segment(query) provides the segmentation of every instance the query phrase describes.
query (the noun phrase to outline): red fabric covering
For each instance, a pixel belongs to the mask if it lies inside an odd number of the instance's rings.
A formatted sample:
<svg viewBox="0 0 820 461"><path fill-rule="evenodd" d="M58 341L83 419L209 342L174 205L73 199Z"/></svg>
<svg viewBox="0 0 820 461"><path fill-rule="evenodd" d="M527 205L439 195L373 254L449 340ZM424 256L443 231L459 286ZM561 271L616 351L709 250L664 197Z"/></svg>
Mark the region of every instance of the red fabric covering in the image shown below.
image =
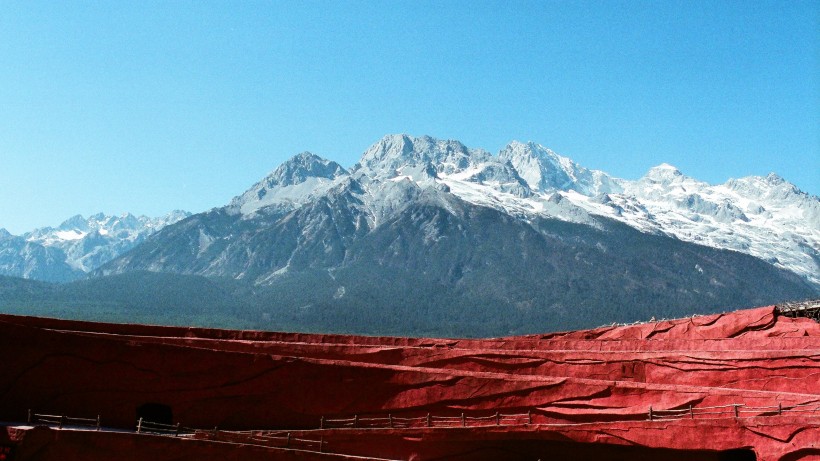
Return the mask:
<svg viewBox="0 0 820 461"><path fill-rule="evenodd" d="M820 325L812 320L781 317L773 306L725 314L552 334L478 340L393 338L234 331L191 328L104 324L0 315L0 351L4 351L0 374L0 421L23 421L31 408L37 413L85 416L100 414L106 427L134 428L138 407L146 403L166 404L184 426L230 430L265 429L313 430L341 453L361 456L425 459L498 459L499 453L512 453L508 459L530 459L543 453L582 453L590 459L606 459L606 453L629 458L718 459L717 450L752 449L759 459L784 460L820 453ZM487 417L496 414L529 414L529 424L457 428L432 427L392 428L385 426L377 430L327 429L317 432L321 418L450 416ZM43 429L15 439L19 459L28 448L44 444L57 453L75 441L98 437L130 451L131 438L118 439L106 432L58 436ZM214 442L182 443L159 438L154 450L206 450ZM677 420L656 421L665 416L683 416ZM742 404L736 420L733 404Z"/></svg>

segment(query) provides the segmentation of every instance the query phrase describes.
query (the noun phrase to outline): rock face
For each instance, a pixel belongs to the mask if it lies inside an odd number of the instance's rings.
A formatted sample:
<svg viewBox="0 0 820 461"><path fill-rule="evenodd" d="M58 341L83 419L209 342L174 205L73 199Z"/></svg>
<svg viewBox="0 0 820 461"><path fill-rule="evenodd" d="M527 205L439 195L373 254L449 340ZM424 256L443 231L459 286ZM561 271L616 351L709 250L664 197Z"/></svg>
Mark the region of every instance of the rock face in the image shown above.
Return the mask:
<svg viewBox="0 0 820 461"><path fill-rule="evenodd" d="M170 459L183 453L203 453L215 440L247 452L246 460L279 455L273 459L327 459L327 453L389 459L541 459L558 454L575 459L742 459L785 460L820 454L820 398L816 378L820 372L820 324L808 318L787 318L774 306L724 314L562 333L489 339L426 339L324 335L105 324L0 315L0 349L4 354L0 384L0 421L24 421L30 408L37 414L80 416L101 415L103 426L133 430L139 417L204 429L175 444L164 438L100 432L105 445L129 447L122 460L162 451L156 459ZM0 431L0 445L13 447L19 459L34 459L34 453L54 453L41 459L71 458L71 450L94 436L22 429ZM282 449L291 438L314 457L298 458ZM146 443L135 445L132 437L144 437ZM155 438L164 450L150 449Z"/></svg>

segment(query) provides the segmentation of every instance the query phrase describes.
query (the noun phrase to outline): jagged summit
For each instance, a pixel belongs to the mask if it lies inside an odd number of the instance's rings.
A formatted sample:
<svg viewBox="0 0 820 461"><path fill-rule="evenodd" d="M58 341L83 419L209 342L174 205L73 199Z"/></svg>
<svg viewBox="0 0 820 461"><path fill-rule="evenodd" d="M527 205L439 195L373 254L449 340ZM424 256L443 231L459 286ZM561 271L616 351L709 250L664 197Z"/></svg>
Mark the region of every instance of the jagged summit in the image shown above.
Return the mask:
<svg viewBox="0 0 820 461"><path fill-rule="evenodd" d="M403 176L410 176L413 171L430 171L430 166L437 174L453 174L463 171L477 164L489 160L493 157L486 151L479 149L469 149L460 142L452 140L439 140L429 136L413 137L403 134L386 136L368 148L351 171L358 176L365 176L370 179L383 180Z"/></svg>
<svg viewBox="0 0 820 461"><path fill-rule="evenodd" d="M522 143L518 141L511 141L499 154L499 159L510 162L532 190L545 192L574 190L585 195L597 195L602 193L621 192L620 180L612 177L600 171L587 169L543 146L532 142Z"/></svg>
<svg viewBox="0 0 820 461"><path fill-rule="evenodd" d="M157 219L125 213L119 216L114 216L98 213L86 218L81 215L76 215L62 222L59 226L39 228L18 237L8 234L0 251L0 274L56 282L64 282L83 277L92 270L140 244L150 235L168 225L173 224L189 216L187 212L176 210ZM0 239L4 233L0 230Z"/></svg>
<svg viewBox="0 0 820 461"><path fill-rule="evenodd" d="M292 157L277 168L267 177L263 180L267 187L296 185L304 182L309 178L318 178L333 179L341 175L348 174L346 170L336 162L322 158L312 153L306 151Z"/></svg>
<svg viewBox="0 0 820 461"><path fill-rule="evenodd" d="M78 214L62 222L57 228L59 230L74 230L86 232L90 230L89 224L87 219L81 215Z"/></svg>
<svg viewBox="0 0 820 461"><path fill-rule="evenodd" d="M765 178L768 183L772 185L779 185L785 182L786 182L786 180L774 172L770 172Z"/></svg>
<svg viewBox="0 0 820 461"><path fill-rule="evenodd" d="M680 178L684 178L685 176L679 169L674 166L667 163L663 163L649 169L642 179L655 182L668 183Z"/></svg>
<svg viewBox="0 0 820 461"><path fill-rule="evenodd" d="M326 190L337 178L347 176L349 172L336 162L322 158L310 152L303 152L291 158L278 167L271 173L240 196L234 198L230 206L243 214L251 214L263 208L275 205L291 208L296 204L304 203L315 193Z"/></svg>
<svg viewBox="0 0 820 461"><path fill-rule="evenodd" d="M775 199L786 199L791 196L810 196L802 191L796 186L775 173L770 173L766 176L750 176L737 179L731 179L725 183L727 187L740 193L753 195L760 198Z"/></svg>
<svg viewBox="0 0 820 461"><path fill-rule="evenodd" d="M179 210L174 210L164 216L156 218L151 218L144 216L136 216L131 213L124 213L118 216L110 215L101 212L91 215L87 218L78 214L64 221L58 227L43 227L27 233L23 236L29 241L50 244L62 241L83 239L86 235L94 232L104 235L121 235L127 237L133 233L140 233L146 230L156 230L190 216L190 213Z"/></svg>

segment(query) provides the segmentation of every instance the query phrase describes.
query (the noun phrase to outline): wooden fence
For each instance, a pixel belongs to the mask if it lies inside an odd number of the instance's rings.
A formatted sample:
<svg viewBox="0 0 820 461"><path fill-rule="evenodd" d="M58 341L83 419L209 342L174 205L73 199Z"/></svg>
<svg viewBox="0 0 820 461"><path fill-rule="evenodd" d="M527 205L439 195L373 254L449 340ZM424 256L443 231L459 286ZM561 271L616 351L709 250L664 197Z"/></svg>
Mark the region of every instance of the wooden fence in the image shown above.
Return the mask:
<svg viewBox="0 0 820 461"><path fill-rule="evenodd" d="M495 414L486 416L469 416L463 413L457 416L441 416L429 414L424 416L414 417L402 417L389 414L385 417L360 417L356 415L351 418L320 418L320 429L339 428L408 428L431 427L472 427L532 424L532 412L516 414L503 414L497 411Z"/></svg>
<svg viewBox="0 0 820 461"><path fill-rule="evenodd" d="M660 410L654 410L650 406L648 416L649 421L658 420L701 419L711 419L725 417L732 417L736 418L747 417L770 416L782 415L786 413L809 413L815 415L820 416L820 404L801 404L790 406L783 406L782 403L775 406L748 406L744 404L732 404L720 406L697 407L689 406L688 408Z"/></svg>
<svg viewBox="0 0 820 461"><path fill-rule="evenodd" d="M320 429L387 428L458 427L506 426L525 425L563 425L568 423L554 421L530 411L526 413L504 414L497 412L493 415L483 416L467 416L464 412L457 416L438 416L430 414L418 417L402 417L394 415L361 417L357 415L344 418L320 418ZM771 406L748 406L744 404L732 404L720 406L697 407L690 405L684 408L658 410L650 406L645 415L647 421L664 421L686 419L711 419L773 416L796 413L820 416L820 403L786 406L782 404ZM582 415L585 423L621 422L641 420L640 416L618 420L603 417L599 420L590 420L590 414Z"/></svg>
<svg viewBox="0 0 820 461"><path fill-rule="evenodd" d="M443 428L532 425L565 425L569 423L552 421L537 412L529 412L508 414L498 412L482 416L473 416L462 413L458 415L434 415L430 413L422 416L407 417L390 414L379 416L332 418L320 417L319 429L422 428L428 427ZM191 436L201 439L237 443L246 443L279 448L296 448L322 452L324 445L323 439L309 439L292 437L290 432L257 430L251 431L226 431L216 428L207 430L184 427L180 424L166 424L148 421L140 417L135 428L135 433L174 436ZM645 421L664 421L688 419L710 419L763 417L796 414L808 416L820 416L820 403L786 405L780 404L769 406L750 406L743 404L698 407L690 405L684 408L664 409L648 408ZM62 427L87 427L101 430L101 418L83 418L60 415L38 414L29 410L27 423L31 425L44 425ZM602 423L636 421L641 420L640 414L630 418L590 420L590 414L585 414L583 423Z"/></svg>
<svg viewBox="0 0 820 461"><path fill-rule="evenodd" d="M28 410L27 424L32 425L41 425L56 426L59 428L63 428L64 426L77 427L89 427L94 428L99 431L101 419L99 414L96 418L88 418L72 417L64 415L58 415L40 414L32 412L32 410Z"/></svg>
<svg viewBox="0 0 820 461"><path fill-rule="evenodd" d="M224 431L216 429L212 430L199 430L194 433L195 438L200 439L232 443L246 444L262 446L270 448L286 448L322 452L325 446L324 438L313 439L291 436L291 432L267 431Z"/></svg>
<svg viewBox="0 0 820 461"><path fill-rule="evenodd" d="M144 420L144 418L139 418L136 428L136 433L145 433L163 435L172 435L177 436L189 434L193 434L198 430L192 428L182 427L180 423L174 424L167 424L148 421Z"/></svg>

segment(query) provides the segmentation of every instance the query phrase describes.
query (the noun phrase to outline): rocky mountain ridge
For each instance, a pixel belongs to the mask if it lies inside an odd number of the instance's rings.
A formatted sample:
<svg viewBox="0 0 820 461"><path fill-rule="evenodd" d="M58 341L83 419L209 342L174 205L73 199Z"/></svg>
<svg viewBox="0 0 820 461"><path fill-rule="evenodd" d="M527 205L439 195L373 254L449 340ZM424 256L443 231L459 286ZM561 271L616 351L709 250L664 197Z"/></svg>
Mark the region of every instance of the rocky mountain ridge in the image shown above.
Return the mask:
<svg viewBox="0 0 820 461"><path fill-rule="evenodd" d="M663 234L688 242L746 253L798 274L815 285L820 284L820 199L803 192L777 175L731 179L722 185L711 185L686 176L673 166L665 164L650 169L644 177L634 181L613 177L602 171L588 169L538 144L513 141L495 157L482 149L471 149L456 141L392 134L375 143L348 172L334 162L331 175L309 175L310 168L305 169L299 181L276 188L264 198L255 198L256 186L230 204L246 212L255 211L274 204L291 211L334 188L345 188L344 182L354 181L369 194L373 223L386 201L390 210L397 207L396 197L412 193L413 187L434 189L450 193L472 204L491 207L523 219L528 217L556 218L571 222L590 223L593 215L619 221L643 232ZM312 162L324 164L328 161L313 155Z"/></svg>
<svg viewBox="0 0 820 461"><path fill-rule="evenodd" d="M392 134L372 145L350 169L310 153L297 154L227 204L162 227L134 247L92 271L93 278L42 294L34 286L6 293L10 304L26 310L34 300L43 298L47 309L74 309L85 318L134 316L150 305L154 314L172 315L180 321L207 301L191 295L210 285L215 294L206 316L222 323L249 325L261 329L389 334L490 336L567 329L657 317L674 317L818 296L817 198L804 193L777 176L743 178L715 186L689 178L668 164L654 168L643 178L633 182L583 167L537 144L512 142L496 156L451 140ZM89 232L76 223L40 234L43 241L66 232ZM160 288L175 300L172 314L153 300ZM37 248L65 251L37 244Z"/></svg>
<svg viewBox="0 0 820 461"><path fill-rule="evenodd" d="M671 166L660 166L638 181L628 181L585 168L536 144L511 143L498 157L453 141L393 134L377 142L349 169L312 154L299 154L228 204L163 228L140 245L100 268L96 275L128 274L141 271L231 279L245 285L254 298L261 327L336 331L490 335L578 327L584 317L604 323L755 305L816 296L820 290L816 282L817 226L811 212L818 199L771 179L748 178L734 181L735 188L758 192L730 195L728 186L712 186L687 178ZM749 253L757 250L773 252L770 262ZM704 232L686 237L696 225Z"/></svg>
<svg viewBox="0 0 820 461"><path fill-rule="evenodd" d="M80 215L73 216L56 227L39 228L19 236L13 235L4 229L0 230L0 275L13 276L53 282L64 282L80 278L142 242L151 234L168 225L190 216L187 212L177 210L159 218L152 218L125 213L119 216L111 216L99 213L86 218Z"/></svg>

